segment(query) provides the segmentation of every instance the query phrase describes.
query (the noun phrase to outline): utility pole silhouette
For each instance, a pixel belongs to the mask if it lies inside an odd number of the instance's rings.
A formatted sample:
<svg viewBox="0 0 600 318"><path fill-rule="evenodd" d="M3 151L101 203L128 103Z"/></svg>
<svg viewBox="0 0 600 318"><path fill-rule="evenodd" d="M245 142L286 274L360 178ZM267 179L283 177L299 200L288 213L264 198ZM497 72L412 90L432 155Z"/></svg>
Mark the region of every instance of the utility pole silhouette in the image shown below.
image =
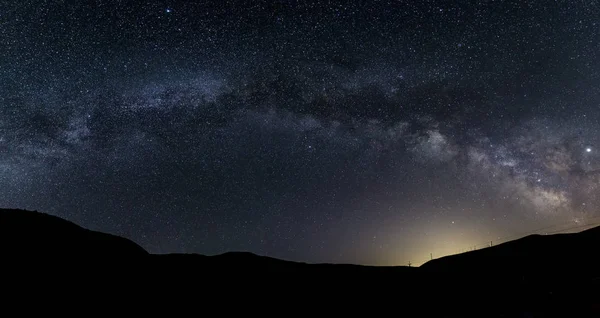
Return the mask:
<svg viewBox="0 0 600 318"><path fill-rule="evenodd" d="M432 254L431 252L430 254L430 259L432 260L433 259Z"/></svg>
<svg viewBox="0 0 600 318"><path fill-rule="evenodd" d="M408 267L411 267L411 262L409 260L408 265Z"/></svg>

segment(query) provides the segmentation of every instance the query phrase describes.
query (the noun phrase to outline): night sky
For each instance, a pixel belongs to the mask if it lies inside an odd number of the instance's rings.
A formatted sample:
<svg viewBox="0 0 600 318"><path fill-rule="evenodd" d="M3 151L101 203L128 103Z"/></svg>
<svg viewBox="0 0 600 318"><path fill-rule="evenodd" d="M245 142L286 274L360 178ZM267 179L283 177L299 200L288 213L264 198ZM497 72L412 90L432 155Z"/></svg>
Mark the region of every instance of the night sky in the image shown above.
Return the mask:
<svg viewBox="0 0 600 318"><path fill-rule="evenodd" d="M152 253L198 253L211 255L231 251L244 251L297 261L395 265L414 264L479 244L558 224L577 226L600 215L600 4L596 1L359 1L337 4L333 1L84 1L0 0L0 206L36 210L63 217L85 227L128 237Z"/></svg>

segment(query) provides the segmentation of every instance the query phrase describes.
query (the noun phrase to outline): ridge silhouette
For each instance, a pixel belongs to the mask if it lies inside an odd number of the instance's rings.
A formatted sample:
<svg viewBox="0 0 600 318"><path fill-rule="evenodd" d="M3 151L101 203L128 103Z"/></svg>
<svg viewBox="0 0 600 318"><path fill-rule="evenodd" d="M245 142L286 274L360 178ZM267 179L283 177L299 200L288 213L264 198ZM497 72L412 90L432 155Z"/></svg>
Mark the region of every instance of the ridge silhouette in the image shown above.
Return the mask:
<svg viewBox="0 0 600 318"><path fill-rule="evenodd" d="M532 235L484 249L434 259L418 267L395 266L383 267L346 264L309 264L278 259L245 252L230 252L213 256L194 254L151 254L130 240L110 234L88 230L58 217L42 213L22 210L0 209L0 249L4 266L19 265L30 260L43 260L42 265L50 266L56 263L72 264L75 259L92 260L82 275L72 266L62 272L61 284L67 278L88 279L95 273L120 271L109 280L115 285L125 282L150 280L158 292L168 285L170 290L186 285L193 286L199 284L209 291L208 282L215 278L231 281L240 289L248 279L258 281L267 292L276 295L310 290L313 299L335 295L357 304L373 298L388 305L401 301L403 310L423 309L422 301L432 304L427 309L426 316L437 315L448 317L471 315L482 307L493 308L484 315L490 317L510 316L545 317L549 315L588 316L600 316L600 258L598 254L600 239L600 226L572 234ZM33 272L40 277L47 272Z"/></svg>

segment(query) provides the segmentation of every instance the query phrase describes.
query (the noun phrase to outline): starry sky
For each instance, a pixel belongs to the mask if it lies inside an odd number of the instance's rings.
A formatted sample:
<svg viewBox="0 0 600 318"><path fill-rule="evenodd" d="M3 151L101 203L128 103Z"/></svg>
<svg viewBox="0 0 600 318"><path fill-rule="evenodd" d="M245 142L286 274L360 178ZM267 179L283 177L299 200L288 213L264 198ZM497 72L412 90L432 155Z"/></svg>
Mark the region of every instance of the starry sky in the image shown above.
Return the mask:
<svg viewBox="0 0 600 318"><path fill-rule="evenodd" d="M216 253L244 251L297 261L395 265L414 264L479 244L559 224L581 225L600 216L600 3L596 1L238 1L127 1L0 0L0 206L49 212L89 228L128 237L152 253Z"/></svg>

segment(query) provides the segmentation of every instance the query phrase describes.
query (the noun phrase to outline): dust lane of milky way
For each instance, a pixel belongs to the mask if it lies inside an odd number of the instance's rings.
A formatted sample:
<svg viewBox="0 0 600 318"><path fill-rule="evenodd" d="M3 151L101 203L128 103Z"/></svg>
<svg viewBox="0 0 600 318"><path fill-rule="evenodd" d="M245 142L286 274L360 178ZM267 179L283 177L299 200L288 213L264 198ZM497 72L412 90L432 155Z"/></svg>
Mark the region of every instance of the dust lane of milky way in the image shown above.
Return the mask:
<svg viewBox="0 0 600 318"><path fill-rule="evenodd" d="M510 1L501 3L386 1L334 3L261 1L174 1L67 3L40 0L15 3L2 1L0 10L0 206L39 210L63 217L90 228L129 237L153 253L183 252L209 254L240 250L298 261L401 265L458 251L473 245L555 224L584 224L599 215L600 151L599 5L595 2Z"/></svg>

